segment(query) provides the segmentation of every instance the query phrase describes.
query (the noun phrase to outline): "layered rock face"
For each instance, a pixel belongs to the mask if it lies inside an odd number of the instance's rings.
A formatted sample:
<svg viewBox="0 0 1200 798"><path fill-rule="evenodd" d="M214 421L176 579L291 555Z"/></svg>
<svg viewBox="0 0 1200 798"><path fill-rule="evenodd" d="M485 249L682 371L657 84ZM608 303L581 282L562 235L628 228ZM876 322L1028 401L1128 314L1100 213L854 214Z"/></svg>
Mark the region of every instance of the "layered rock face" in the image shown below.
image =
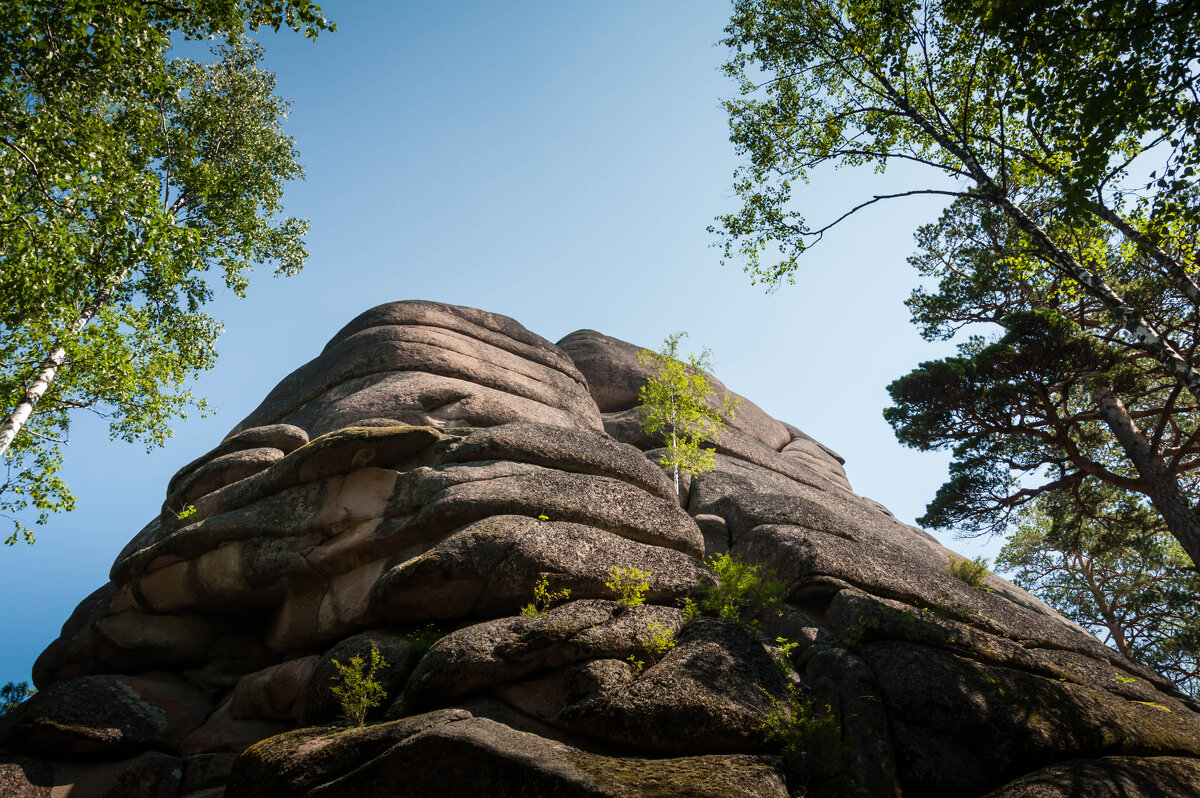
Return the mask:
<svg viewBox="0 0 1200 798"><path fill-rule="evenodd" d="M638 422L637 391L647 376L632 345L585 329L553 345L504 316L429 302L400 302L368 310L339 332L320 355L285 379L222 443L171 478L162 510L117 557L109 583L84 600L34 667L38 693L0 725L0 794L7 796L423 796L432 795L543 796L1191 796L1200 784L1200 713L1160 675L1112 651L1032 597L992 574L979 590L947 573L947 549L851 490L837 454L745 400L717 447L716 470L675 490ZM765 613L757 629L716 617L684 618L680 602L716 579L704 558L723 553L774 569L785 584L783 614ZM378 676L389 697L361 729L337 724L336 666L377 649L388 663ZM609 586L614 566L647 572L646 604L624 607ZM521 615L539 585L570 595L541 615ZM764 723L781 718L793 746L765 739Z"/></svg>

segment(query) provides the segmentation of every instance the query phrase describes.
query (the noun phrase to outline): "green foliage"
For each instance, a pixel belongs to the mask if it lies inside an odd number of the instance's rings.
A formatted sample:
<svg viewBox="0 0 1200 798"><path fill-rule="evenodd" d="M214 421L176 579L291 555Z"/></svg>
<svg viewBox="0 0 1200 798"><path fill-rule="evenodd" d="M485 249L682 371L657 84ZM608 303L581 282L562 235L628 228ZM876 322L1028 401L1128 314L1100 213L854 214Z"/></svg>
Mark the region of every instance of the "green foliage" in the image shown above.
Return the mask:
<svg viewBox="0 0 1200 798"><path fill-rule="evenodd" d="M283 183L303 175L292 140L280 128L287 106L274 92L274 76L260 67L261 48L243 39L245 29L285 26L311 37L334 28L308 0L181 0L169 3L13 0L0 6L0 130L0 203L5 209L0 232L0 394L5 416L0 432L4 460L0 490L0 512L13 523L7 543L34 539L30 525L44 524L52 513L72 509L74 500L59 472L72 409L88 408L107 418L111 438L159 446L169 437L172 418L207 407L184 386L215 363L214 343L222 325L201 310L213 296L213 277L238 296L244 292L249 270L259 263L275 264L277 274L294 274L304 261L304 221L281 218ZM178 37L219 40L211 64L167 57Z"/></svg>
<svg viewBox="0 0 1200 798"><path fill-rule="evenodd" d="M1050 493L1024 508L1018 516L1017 530L998 555L996 566L1011 572L1010 579L1123 653L1158 670L1189 695L1200 696L1200 607L1194 598L1200 594L1200 577L1178 543L1167 532L1154 512L1134 496L1100 484L1082 485L1079 501Z"/></svg>
<svg viewBox="0 0 1200 798"><path fill-rule="evenodd" d="M1200 153L1196 149L1200 112L1196 90L1200 77L1195 68L1200 42L1195 6L1185 0L1167 0L1151 3L1113 3L1106 0L1058 0L1052 3L1013 3L996 0L959 0L946 4L957 18L973 19L1011 55L1010 68L1016 77L1009 89L1009 102L1017 109L1033 112L1051 140L1063 142L1071 156L1070 169L1074 184L1103 178L1112 158L1135 141L1160 139L1171 144L1171 150L1158 160L1154 182L1162 212L1170 210L1173 198L1191 182Z"/></svg>
<svg viewBox="0 0 1200 798"><path fill-rule="evenodd" d="M974 589L991 591L985 584L989 571L987 559L980 556L973 559L969 559L952 554L947 554L948 563L945 569L946 573L958 579Z"/></svg>
<svg viewBox="0 0 1200 798"><path fill-rule="evenodd" d="M610 580L605 583L606 587L615 594L618 605L628 609L644 604L645 595L649 588L650 571L642 571L634 567L611 566L610 571Z"/></svg>
<svg viewBox="0 0 1200 798"><path fill-rule="evenodd" d="M728 552L710 557L707 563L716 575L716 582L706 579L702 581L696 598L684 600L684 620L689 620L700 614L714 616L744 624L756 629L761 618L770 615L781 616L786 588L786 583L778 579L774 571L764 566L747 564Z"/></svg>
<svg viewBox="0 0 1200 798"><path fill-rule="evenodd" d="M1070 491L1084 479L1101 480L1126 489L1151 491L1151 483L1131 479L1130 455L1097 411L1098 396L1109 390L1122 396L1132 423L1142 424L1156 456L1167 465L1163 479L1178 479L1188 488L1195 478L1186 475L1199 452L1196 405L1148 359L1113 340L1097 340L1092 330L1107 324L1097 304L1072 295L1066 282L1049 273L1023 270L977 242L993 239L972 215L950 208L936 231L924 230L923 252L915 259L924 274L940 278L938 291L916 290L908 304L927 338L947 337L963 326L993 317L1005 333L991 342L976 337L959 346L959 356L926 363L888 386L895 405L883 412L902 443L924 450L953 449L950 479L938 492L920 523L976 534L1009 530L1011 514L1045 489ZM1177 304L1158 303L1155 319L1159 327L1185 337L1189 313ZM1124 283L1146 297L1164 293L1157 280ZM1013 310L1031 300L1042 307L1036 310Z"/></svg>
<svg viewBox="0 0 1200 798"><path fill-rule="evenodd" d="M643 653L652 663L660 660L675 647L676 643L674 633L672 629L658 622L652 622L647 625L645 637L642 644ZM635 678L640 675L647 663L635 653L627 657L632 673ZM639 598L637 603L642 603Z"/></svg>
<svg viewBox="0 0 1200 798"><path fill-rule="evenodd" d="M649 434L664 432L668 452L660 459L660 465L672 472L677 490L681 473L697 476L714 468L714 449L701 446L704 441L716 442L724 428L724 419L734 417L738 401L726 396L715 406L714 391L705 373L711 370L711 353L706 347L699 356L689 355L686 364L679 360L679 343L687 333L680 332L666 337L661 352L639 351L639 362L652 370L652 375L639 391L642 417L642 429Z"/></svg>
<svg viewBox="0 0 1200 798"><path fill-rule="evenodd" d="M784 675L785 677L789 676L793 669L791 659L792 653L799 645L799 641L790 641L787 637L779 636L776 640L777 645L772 654L776 664Z"/></svg>
<svg viewBox="0 0 1200 798"><path fill-rule="evenodd" d="M0 688L0 717L5 716L37 692L29 686L27 682L22 681L18 683L10 682Z"/></svg>
<svg viewBox="0 0 1200 798"><path fill-rule="evenodd" d="M418 655L422 655L435 643L445 635L438 626L431 622L424 626L406 633L406 637L412 641L414 650Z"/></svg>
<svg viewBox="0 0 1200 798"><path fill-rule="evenodd" d="M765 692L771 706L763 719L761 727L767 742L775 744L782 754L790 785L793 781L802 785L817 783L838 775L844 771L850 747L842 740L841 728L828 705L819 710L803 697L796 685L789 685L787 697L781 700Z"/></svg>
<svg viewBox="0 0 1200 798"><path fill-rule="evenodd" d="M712 227L727 257L742 256L754 278L774 286L793 277L798 257L829 228L873 203L920 193L962 198L977 212L993 209L1048 231L1059 246L1071 249L1073 228L1111 225L1145 252L1176 219L1196 217L1182 181L1123 181L1135 156L1167 141L1159 160L1172 175L1193 177L1200 106L1192 89L1197 86L1196 7L1181 0L1159 4L1072 0L1047 4L965 0L880 4L871 0L736 0L726 34L731 54L724 71L738 81L741 97L726 101L733 144L747 161L737 172L733 186L743 206ZM826 224L812 225L792 206L793 190L822 166L869 166L880 172L897 162L928 170L927 179L909 191L866 198ZM1030 205L1019 215L1008 201L1041 185L1041 196L1019 198ZM1045 263L1055 257L1037 234L1031 255ZM1143 210L1137 233L1125 231L1113 215L1131 219ZM1045 199L1058 200L1057 218L1046 219ZM774 264L760 259L774 250L781 256Z"/></svg>
<svg viewBox="0 0 1200 798"><path fill-rule="evenodd" d="M196 506L189 504L176 514L177 520L186 520L196 515L197 511Z"/></svg>
<svg viewBox="0 0 1200 798"><path fill-rule="evenodd" d="M1200 5L1185 2L1133 3L1075 0L1045 4L963 0L879 4L873 0L736 0L725 42L732 50L725 71L740 82L741 96L727 102L733 143L746 160L733 181L741 206L712 227L727 258L742 258L753 278L774 287L793 278L801 254L834 226L875 203L921 194L952 200L939 220L918 230L917 266L939 289L915 292L910 306L928 338L984 331L963 345L958 357L927 364L892 386L897 412L889 417L902 441L923 448L954 448L951 477L921 522L976 533L1007 530L1012 512L1044 490L1071 490L1087 477L1151 496L1192 558L1200 557L1200 525L1170 507L1196 503L1200 375L1193 354L1200 346L1200 285L1196 280L1200 199L1197 183L1200 65ZM802 214L805 197L795 190L820 168L869 166L882 171L904 163L909 190L867 197L813 225Z"/></svg>
<svg viewBox="0 0 1200 798"><path fill-rule="evenodd" d="M659 622L650 622L647 627L647 637L644 647L647 653L657 658L661 658L674 649L676 643L673 630Z"/></svg>
<svg viewBox="0 0 1200 798"><path fill-rule="evenodd" d="M382 684L374 678L380 670L390 666L376 647L372 646L369 662L358 655L352 656L348 664L343 665L336 660L332 662L337 672L331 692L340 701L343 715L348 722L356 727L364 725L367 713L372 708L380 706L387 696Z"/></svg>
<svg viewBox="0 0 1200 798"><path fill-rule="evenodd" d="M521 609L521 615L528 617L539 617L546 614L553 604L569 598L570 592L567 588L557 592L550 592L548 588L548 576L543 573L535 584L534 591L534 601Z"/></svg>

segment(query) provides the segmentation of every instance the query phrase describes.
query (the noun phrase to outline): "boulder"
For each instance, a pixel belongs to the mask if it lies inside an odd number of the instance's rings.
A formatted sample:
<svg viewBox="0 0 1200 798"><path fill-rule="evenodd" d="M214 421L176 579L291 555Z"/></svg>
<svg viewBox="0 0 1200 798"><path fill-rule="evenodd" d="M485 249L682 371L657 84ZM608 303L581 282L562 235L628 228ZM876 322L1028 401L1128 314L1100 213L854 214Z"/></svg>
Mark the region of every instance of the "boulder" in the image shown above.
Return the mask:
<svg viewBox="0 0 1200 798"><path fill-rule="evenodd" d="M585 329L552 344L503 316L438 303L401 301L373 308L348 324L317 357L282 381L226 439L170 478L162 512L132 534L103 587L84 599L34 666L38 694L0 724L0 794L215 798L229 796L435 795L952 797L1102 795L1192 797L1200 770L1200 704L1144 665L1121 655L1029 594L991 573L977 589L946 570L953 552L850 488L838 453L744 400L717 444L713 471L674 483L657 463L663 439L642 433L636 395L648 374L633 345ZM702 558L726 553L775 574L778 613L752 607L753 627L725 618L698 618L690 604L717 576ZM375 675L387 695L361 728L347 728L331 689L341 664L374 649L389 663ZM615 567L646 572L645 604L623 607L610 583ZM717 396L737 396L709 375Z"/></svg>
<svg viewBox="0 0 1200 798"><path fill-rule="evenodd" d="M887 641L862 646L859 654L876 675L889 720L897 763L905 789L948 794L979 794L1040 765L1060 759L1117 754L1167 754L1200 756L1200 716L1151 702L1134 701L1115 696L1099 685L1090 687L1009 668L993 666L918 644Z"/></svg>
<svg viewBox="0 0 1200 798"><path fill-rule="evenodd" d="M694 558L671 549L637 542L584 524L538 520L520 516L493 516L452 533L432 549L412 559L397 564L377 578L370 596L372 618L411 621L427 618L474 618L516 613L532 600L535 583L545 575L552 591L569 590L574 598L609 597L613 592L605 586L616 562L648 573L649 602L676 603L694 590L705 571Z"/></svg>
<svg viewBox="0 0 1200 798"><path fill-rule="evenodd" d="M718 453L766 468L788 477L796 482L821 490L839 489L850 490L844 474L836 474L826 468L818 468L787 453L778 453L751 436L729 425L716 440L704 440L700 444ZM654 450L657 454L665 444L665 433L661 431L652 435L643 431L641 411L636 408L603 415L604 431L617 440L647 450Z"/></svg>
<svg viewBox="0 0 1200 798"><path fill-rule="evenodd" d="M237 683L231 695L230 714L234 720L253 718L299 722L306 714L305 700L306 691L320 658L315 655L295 659L245 675Z"/></svg>
<svg viewBox="0 0 1200 798"><path fill-rule="evenodd" d="M253 427L276 423L308 422L334 429L354 423L356 411L363 417L397 417L385 410L396 396L395 406L402 412L406 397L413 396L427 413L461 402L468 396L477 395L476 386L558 410L582 428L599 429L599 415L587 392L585 380L563 354L507 317L427 302L411 302L378 307L361 315L335 336L319 356L284 379L254 412L236 427L234 433ZM337 427L320 420L320 409L304 410L307 405L317 399L322 407L360 392L376 382L368 379L405 371L429 375L423 393L377 391L336 411ZM457 413L442 411L443 426L463 426L445 422ZM491 423L519 420L509 417Z"/></svg>
<svg viewBox="0 0 1200 798"><path fill-rule="evenodd" d="M707 798L728 797L781 798L788 794L780 776L768 761L748 755L723 755L662 759L596 754L463 709L438 711L359 729L309 729L267 740L247 752L236 764L226 796L232 798L297 798L354 794L360 798L471 794L483 788L488 796L559 796L563 798L672 797Z"/></svg>
<svg viewBox="0 0 1200 798"><path fill-rule="evenodd" d="M0 728L0 746L21 752L58 757L90 756L114 759L150 749L177 749L184 736L202 724L210 708L209 695L176 678L164 674L141 676L86 676L53 684L39 691L5 717Z"/></svg>
<svg viewBox="0 0 1200 798"><path fill-rule="evenodd" d="M1045 767L1023 776L987 794L984 798L1075 798L1080 795L1092 798L1158 798L1162 796L1182 796L1193 794L1200 783L1200 761L1193 758L1113 756L1096 759L1073 760Z"/></svg>
<svg viewBox="0 0 1200 798"><path fill-rule="evenodd" d="M782 697L787 686L783 674L756 637L740 625L715 619L702 619L680 632L677 644L656 663L650 654L640 650L637 657L648 661L641 672L624 678L631 666L621 660L593 660L522 684L508 685L496 692L499 698L520 711L559 728L610 745L625 746L662 755L697 754L714 751L753 751L763 749L762 723L772 697Z"/></svg>
<svg viewBox="0 0 1200 798"><path fill-rule="evenodd" d="M127 759L113 762L91 763L37 759L30 757L0 757L0 793L7 798L56 798L63 795L72 798L175 798L179 797L183 772L182 763L178 758L159 752L149 751Z"/></svg>
<svg viewBox="0 0 1200 798"><path fill-rule="evenodd" d="M668 476L659 468L650 463L637 448L608 438L560 426L528 423L513 423L474 431L440 459L444 463L496 460L524 462L568 472L620 479L662 499L673 500L676 494Z"/></svg>
<svg viewBox="0 0 1200 798"><path fill-rule="evenodd" d="M626 610L610 600L572 601L534 617L516 616L470 626L442 637L429 650L411 677L398 710L429 709L544 671L596 659L622 659L642 653L651 622L677 633L682 624L678 609L647 604Z"/></svg>
<svg viewBox="0 0 1200 798"><path fill-rule="evenodd" d="M295 724L283 721L259 719L236 719L232 713L232 695L210 714L203 724L190 733L179 742L177 749L184 757L190 759L198 755L223 754L239 754L257 741L295 729Z"/></svg>

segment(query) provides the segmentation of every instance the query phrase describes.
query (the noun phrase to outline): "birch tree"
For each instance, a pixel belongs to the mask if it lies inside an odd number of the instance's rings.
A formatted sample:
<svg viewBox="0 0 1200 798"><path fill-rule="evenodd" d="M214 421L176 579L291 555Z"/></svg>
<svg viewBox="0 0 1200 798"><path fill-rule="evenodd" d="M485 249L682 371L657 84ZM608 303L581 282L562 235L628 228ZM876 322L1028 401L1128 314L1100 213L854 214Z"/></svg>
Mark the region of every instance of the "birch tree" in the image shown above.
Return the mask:
<svg viewBox="0 0 1200 798"><path fill-rule="evenodd" d="M0 84L0 256L0 392L5 410L0 426L0 512L13 522L6 543L34 540L26 515L43 524L52 512L72 508L74 499L58 474L73 412L87 410L107 418L112 438L158 446L170 435L170 420L204 404L185 387L187 381L213 365L220 323L200 310L212 297L214 275L238 296L245 293L249 271L258 263L274 264L277 274L294 274L305 260L303 220L281 217L283 183L303 176L293 141L281 130L287 104L274 93L274 76L259 66L262 48L242 38L245 27L287 26L312 36L331 27L314 4L297 0L190 0L169 4L94 4L81 0L54 4L12 2L0 10L0 47L7 57ZM223 39L210 63L165 57L174 36Z"/></svg>
<svg viewBox="0 0 1200 798"><path fill-rule="evenodd" d="M679 344L686 333L668 335L660 352L643 349L639 353L639 363L651 369L652 375L639 391L643 430L649 434L663 433L667 451L659 460L660 465L672 473L676 492L680 489L680 473L698 476L714 468L714 449L703 447L704 442L717 442L724 427L724 418L733 419L738 401L725 396L718 401L705 373L711 369L711 352L706 347L699 356L688 354L686 363L680 360Z"/></svg>

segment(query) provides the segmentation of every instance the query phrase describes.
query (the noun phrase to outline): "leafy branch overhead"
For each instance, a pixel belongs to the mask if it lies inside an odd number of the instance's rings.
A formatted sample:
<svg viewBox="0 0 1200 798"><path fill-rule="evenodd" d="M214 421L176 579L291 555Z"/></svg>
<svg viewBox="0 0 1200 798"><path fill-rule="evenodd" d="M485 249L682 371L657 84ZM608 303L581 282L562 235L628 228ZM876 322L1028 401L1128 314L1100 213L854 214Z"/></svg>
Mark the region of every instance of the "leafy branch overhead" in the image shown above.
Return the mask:
<svg viewBox="0 0 1200 798"><path fill-rule="evenodd" d="M660 465L672 472L678 493L681 473L697 476L711 470L714 465L714 449L701 446L706 442L716 443L724 429L725 419L733 419L739 401L726 396L715 402L715 392L705 373L711 370L711 352L706 347L699 356L689 355L686 363L680 360L679 343L687 334L682 332L666 336L661 352L642 349L638 355L639 363L651 370L651 375L639 391L642 417L642 429L649 434L663 433L668 451L659 459Z"/></svg>
<svg viewBox="0 0 1200 798"><path fill-rule="evenodd" d="M201 310L212 297L214 277L240 297L256 264L273 264L277 274L295 274L305 259L303 220L282 217L283 183L304 176L294 144L281 128L289 105L275 94L274 76L261 68L262 48L244 38L244 30L285 26L311 37L333 28L315 4L302 0L257 1L180 0L172 3L93 3L74 0L51 4L22 0L0 8L0 45L6 56L0 76L0 258L0 394L4 407L0 441L4 462L0 512L13 522L7 543L33 538L26 516L41 524L55 511L70 509L74 500L58 473L73 411L90 410L107 419L112 438L156 446L167 440L173 418L207 406L187 389L186 382L213 365L221 323ZM209 64L166 56L178 36L221 39Z"/></svg>
<svg viewBox="0 0 1200 798"><path fill-rule="evenodd" d="M934 524L966 522L968 529L1003 529L1009 512L1042 490L1069 489L1083 479L1099 479L1146 496L1193 560L1200 558L1200 524L1194 511L1194 416L1200 400L1200 373L1195 362L1200 301L1195 244L1200 198L1195 183L1200 102L1200 8L1183 0L1115 5L1098 0L1064 0L1052 4L950 1L880 4L863 0L737 0L725 42L732 50L725 70L740 82L741 96L727 101L733 142L745 159L733 182L742 205L711 227L727 258L742 258L755 279L774 286L793 277L800 256L834 226L874 205L920 194L943 197L949 206L938 221L919 230L916 266L939 283L937 291L917 291L910 305L928 336L943 337L983 324L983 336L966 343L958 358L927 365L893 385L896 432L916 446L955 447L955 471L926 517ZM809 223L796 188L822 167L869 166L881 172L898 163L913 182L902 190L862 197L818 224Z"/></svg>

